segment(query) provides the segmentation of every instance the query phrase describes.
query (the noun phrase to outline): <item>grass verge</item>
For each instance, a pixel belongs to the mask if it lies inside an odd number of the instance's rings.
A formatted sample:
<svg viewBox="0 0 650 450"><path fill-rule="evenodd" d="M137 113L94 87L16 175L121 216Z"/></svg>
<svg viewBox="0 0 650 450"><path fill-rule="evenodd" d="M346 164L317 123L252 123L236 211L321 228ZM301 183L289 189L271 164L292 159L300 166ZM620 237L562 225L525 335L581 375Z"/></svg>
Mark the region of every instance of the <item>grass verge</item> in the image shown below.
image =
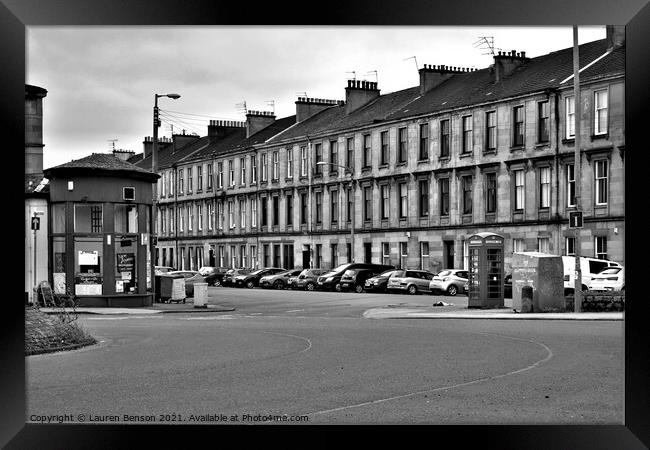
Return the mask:
<svg viewBox="0 0 650 450"><path fill-rule="evenodd" d="M25 355L32 355L73 349L97 343L96 339L89 334L81 325L63 315L50 315L40 312L37 308L25 308Z"/></svg>

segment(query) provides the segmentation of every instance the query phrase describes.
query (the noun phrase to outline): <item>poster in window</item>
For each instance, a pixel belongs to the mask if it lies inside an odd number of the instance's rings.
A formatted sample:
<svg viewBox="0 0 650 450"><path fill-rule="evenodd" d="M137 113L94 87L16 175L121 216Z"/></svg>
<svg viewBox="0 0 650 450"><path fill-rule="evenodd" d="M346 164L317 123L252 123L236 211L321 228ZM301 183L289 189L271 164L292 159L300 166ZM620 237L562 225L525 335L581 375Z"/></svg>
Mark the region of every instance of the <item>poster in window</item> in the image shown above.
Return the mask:
<svg viewBox="0 0 650 450"><path fill-rule="evenodd" d="M85 251L81 250L79 253L78 262L80 266L93 266L98 265L98 251Z"/></svg>
<svg viewBox="0 0 650 450"><path fill-rule="evenodd" d="M130 292L134 290L135 286L135 253L116 253L117 263L117 272L119 273L123 283L125 292Z"/></svg>
<svg viewBox="0 0 650 450"><path fill-rule="evenodd" d="M55 252L54 255L54 272L57 273L62 273L66 272L65 267L65 253L63 252Z"/></svg>
<svg viewBox="0 0 650 450"><path fill-rule="evenodd" d="M62 272L54 272L53 274L54 294L66 294L66 273Z"/></svg>

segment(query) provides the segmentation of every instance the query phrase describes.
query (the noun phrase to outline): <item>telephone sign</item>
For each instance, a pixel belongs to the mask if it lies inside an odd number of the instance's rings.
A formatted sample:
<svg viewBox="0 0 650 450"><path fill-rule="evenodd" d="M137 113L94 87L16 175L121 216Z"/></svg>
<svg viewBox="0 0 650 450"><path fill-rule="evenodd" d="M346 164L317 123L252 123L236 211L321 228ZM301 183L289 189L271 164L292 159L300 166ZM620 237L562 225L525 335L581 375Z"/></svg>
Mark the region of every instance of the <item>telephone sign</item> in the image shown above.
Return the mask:
<svg viewBox="0 0 650 450"><path fill-rule="evenodd" d="M32 217L31 220L31 229L34 230L39 230L40 228L40 218L38 217Z"/></svg>
<svg viewBox="0 0 650 450"><path fill-rule="evenodd" d="M583 215L582 211L575 211L569 213L569 228L582 228L583 226Z"/></svg>

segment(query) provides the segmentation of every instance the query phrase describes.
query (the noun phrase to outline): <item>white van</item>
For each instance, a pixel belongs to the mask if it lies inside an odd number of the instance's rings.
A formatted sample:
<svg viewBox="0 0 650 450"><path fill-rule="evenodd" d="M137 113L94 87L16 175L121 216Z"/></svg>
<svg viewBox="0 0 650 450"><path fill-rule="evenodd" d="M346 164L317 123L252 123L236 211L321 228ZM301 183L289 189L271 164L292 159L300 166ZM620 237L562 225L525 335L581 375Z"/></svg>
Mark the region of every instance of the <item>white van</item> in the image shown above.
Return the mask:
<svg viewBox="0 0 650 450"><path fill-rule="evenodd" d="M605 260L586 257L580 257L580 264L582 283L582 290L587 290L592 277L599 273L602 270L609 267L622 267L619 263L612 261ZM562 256L564 275L564 283L565 295L568 293L573 293L575 286L575 257L571 256Z"/></svg>

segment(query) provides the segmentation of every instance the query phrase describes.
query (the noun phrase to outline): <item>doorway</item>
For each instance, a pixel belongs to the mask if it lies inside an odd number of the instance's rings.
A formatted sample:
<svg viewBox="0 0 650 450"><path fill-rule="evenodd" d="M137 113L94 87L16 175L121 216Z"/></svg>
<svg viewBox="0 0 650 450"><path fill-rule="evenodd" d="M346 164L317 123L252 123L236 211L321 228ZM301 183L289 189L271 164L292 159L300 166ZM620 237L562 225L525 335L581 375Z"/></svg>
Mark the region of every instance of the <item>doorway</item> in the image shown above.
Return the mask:
<svg viewBox="0 0 650 450"><path fill-rule="evenodd" d="M455 263L454 258L455 254L454 249L454 241L443 241L444 250L443 263L443 268L451 269L455 268Z"/></svg>
<svg viewBox="0 0 650 450"><path fill-rule="evenodd" d="M311 258L310 255L310 250L309 245L305 245L303 246L302 257L302 265L303 269L306 269L311 268L310 263Z"/></svg>

